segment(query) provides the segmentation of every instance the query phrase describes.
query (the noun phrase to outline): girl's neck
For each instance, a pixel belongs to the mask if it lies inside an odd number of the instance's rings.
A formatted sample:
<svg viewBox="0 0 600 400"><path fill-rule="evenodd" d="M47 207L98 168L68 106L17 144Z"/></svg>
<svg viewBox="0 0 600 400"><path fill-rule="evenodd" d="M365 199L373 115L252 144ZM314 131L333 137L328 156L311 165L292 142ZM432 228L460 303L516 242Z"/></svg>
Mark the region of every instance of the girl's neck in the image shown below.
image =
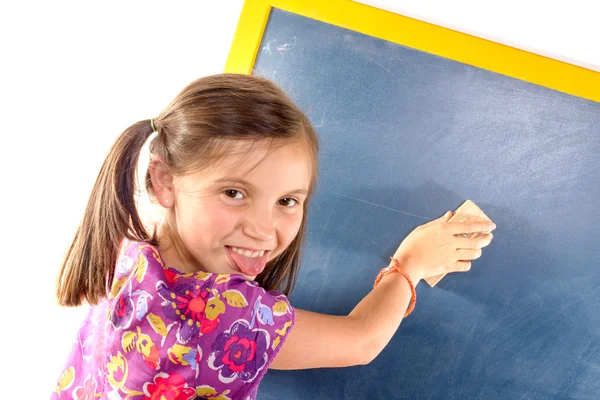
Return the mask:
<svg viewBox="0 0 600 400"><path fill-rule="evenodd" d="M204 270L201 265L197 262L188 250L177 233L176 221L169 214L160 224L158 228L158 247L162 257L167 267L172 267L184 273L202 271Z"/></svg>

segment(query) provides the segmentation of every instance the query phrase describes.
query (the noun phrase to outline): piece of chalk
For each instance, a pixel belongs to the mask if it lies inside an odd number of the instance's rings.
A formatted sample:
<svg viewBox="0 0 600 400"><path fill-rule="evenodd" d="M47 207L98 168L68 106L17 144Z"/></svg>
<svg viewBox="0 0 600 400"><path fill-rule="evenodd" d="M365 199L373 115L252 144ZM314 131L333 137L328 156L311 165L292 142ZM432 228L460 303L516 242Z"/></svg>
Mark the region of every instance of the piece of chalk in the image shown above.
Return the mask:
<svg viewBox="0 0 600 400"><path fill-rule="evenodd" d="M491 219L485 215L481 209L471 200L467 200L459 207L448 221L449 222L454 222L458 221L463 222L486 221L491 221ZM439 275L427 278L425 280L432 288L447 274L441 274ZM476 232L472 233L466 233L460 236L467 238L474 238L483 233L486 234L490 232Z"/></svg>

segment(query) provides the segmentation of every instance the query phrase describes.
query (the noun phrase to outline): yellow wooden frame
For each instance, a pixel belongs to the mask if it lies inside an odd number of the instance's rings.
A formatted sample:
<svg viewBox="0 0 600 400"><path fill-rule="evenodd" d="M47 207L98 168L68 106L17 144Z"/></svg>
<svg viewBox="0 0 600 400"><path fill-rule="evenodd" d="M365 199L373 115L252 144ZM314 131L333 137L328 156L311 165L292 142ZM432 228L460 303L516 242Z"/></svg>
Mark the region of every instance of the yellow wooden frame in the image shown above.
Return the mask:
<svg viewBox="0 0 600 400"><path fill-rule="evenodd" d="M549 58L435 25L379 9L349 0L246 0L241 15L224 72L251 74L272 6L273 7L362 33L467 64L594 101L600 102L600 73L595 71Z"/></svg>

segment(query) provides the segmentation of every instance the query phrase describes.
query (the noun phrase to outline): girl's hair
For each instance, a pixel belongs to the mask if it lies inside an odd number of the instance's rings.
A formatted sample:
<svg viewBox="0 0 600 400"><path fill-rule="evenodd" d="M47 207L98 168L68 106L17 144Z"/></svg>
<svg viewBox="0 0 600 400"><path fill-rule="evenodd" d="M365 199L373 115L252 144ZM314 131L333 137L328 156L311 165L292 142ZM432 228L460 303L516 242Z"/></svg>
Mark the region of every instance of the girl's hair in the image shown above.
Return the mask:
<svg viewBox="0 0 600 400"><path fill-rule="evenodd" d="M292 143L304 143L312 161L312 177L307 198L303 205L304 216L297 236L284 252L270 262L256 280L265 290L278 290L289 296L293 290L299 270L301 250L307 226L307 213L310 197L316 185L318 168L318 138L308 119L274 83L260 77L235 74L220 74L199 79L186 86L153 122L157 133L150 145L151 153L159 156L174 175L197 172L224 158L236 142L245 141L250 145L266 140L271 150ZM57 281L57 295L60 306L78 306L85 300L90 304L96 304L105 297L113 281L118 256L124 238L134 241L144 241L157 245L156 228L150 236L138 214L136 203L137 164L141 149L153 130L151 120L143 120L129 127L120 135L110 150L95 183L82 220L60 270ZM154 198L149 172L146 172L145 183L148 193Z"/></svg>

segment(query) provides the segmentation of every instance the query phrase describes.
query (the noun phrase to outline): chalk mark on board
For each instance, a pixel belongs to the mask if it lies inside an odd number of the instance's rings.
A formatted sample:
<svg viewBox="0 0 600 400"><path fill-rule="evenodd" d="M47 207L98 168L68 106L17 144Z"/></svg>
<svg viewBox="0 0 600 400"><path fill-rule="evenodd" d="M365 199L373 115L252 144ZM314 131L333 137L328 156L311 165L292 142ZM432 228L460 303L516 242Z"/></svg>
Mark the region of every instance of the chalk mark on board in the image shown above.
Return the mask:
<svg viewBox="0 0 600 400"><path fill-rule="evenodd" d="M282 52L283 52L290 49L291 45L288 43L284 43L284 44L278 47L277 46L277 51Z"/></svg>
<svg viewBox="0 0 600 400"><path fill-rule="evenodd" d="M314 126L316 128L320 128L324 126L324 121L327 114L328 107L328 103L324 108L323 110L323 114L321 118L320 123Z"/></svg>
<svg viewBox="0 0 600 400"><path fill-rule="evenodd" d="M371 205L381 208L382 208L399 213L415 217L420 218L424 220L430 220L430 218L406 212L381 205L357 198L345 195L340 193L334 192L332 192L333 194L350 199L354 200Z"/></svg>
<svg viewBox="0 0 600 400"><path fill-rule="evenodd" d="M263 54L270 55L272 55L271 44L273 41L274 40L269 40L266 45L262 47Z"/></svg>
<svg viewBox="0 0 600 400"><path fill-rule="evenodd" d="M296 36L294 36L290 42L287 42L277 47L277 52L278 50L281 54L282 53L288 50L294 45L296 44Z"/></svg>
<svg viewBox="0 0 600 400"><path fill-rule="evenodd" d="M315 128L320 128L324 126L324 122L326 115L326 113L324 113L323 116L322 116L319 124L315 125Z"/></svg>
<svg viewBox="0 0 600 400"><path fill-rule="evenodd" d="M331 207L330 211L324 224L320 235L317 241L317 243L321 243L321 241L325 232L332 215L334 211L334 207Z"/></svg>
<svg viewBox="0 0 600 400"><path fill-rule="evenodd" d="M390 74L391 74L391 71L389 70L379 63L374 59L368 55L366 53L365 56L371 60L379 66L385 70Z"/></svg>

